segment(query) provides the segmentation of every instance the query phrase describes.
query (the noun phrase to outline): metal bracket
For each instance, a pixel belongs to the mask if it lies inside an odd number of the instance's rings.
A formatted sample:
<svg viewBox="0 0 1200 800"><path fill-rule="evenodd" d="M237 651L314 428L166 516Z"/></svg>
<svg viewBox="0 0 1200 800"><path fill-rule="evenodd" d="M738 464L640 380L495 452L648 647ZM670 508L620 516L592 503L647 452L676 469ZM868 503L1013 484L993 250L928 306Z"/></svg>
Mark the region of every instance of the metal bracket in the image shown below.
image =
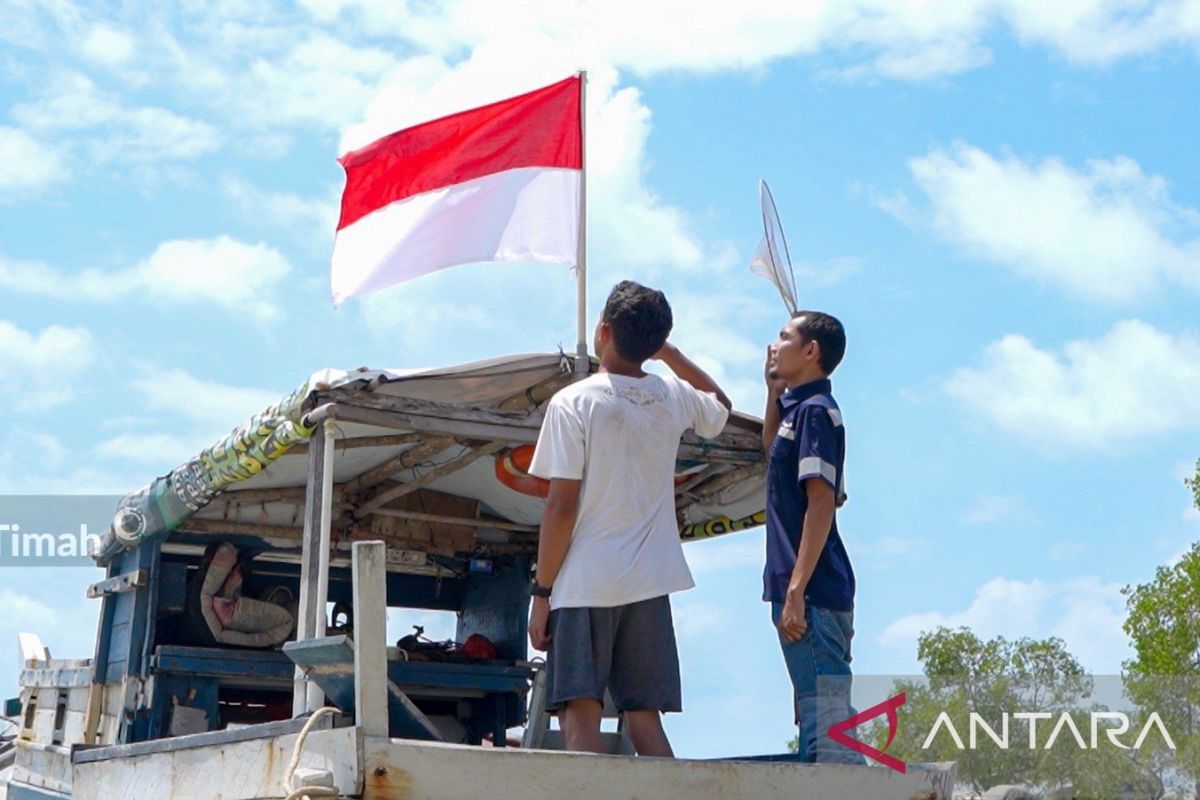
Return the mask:
<svg viewBox="0 0 1200 800"><path fill-rule="evenodd" d="M136 571L117 576L91 585L87 589L87 597L91 599L124 593L148 584L148 570L141 569Z"/></svg>

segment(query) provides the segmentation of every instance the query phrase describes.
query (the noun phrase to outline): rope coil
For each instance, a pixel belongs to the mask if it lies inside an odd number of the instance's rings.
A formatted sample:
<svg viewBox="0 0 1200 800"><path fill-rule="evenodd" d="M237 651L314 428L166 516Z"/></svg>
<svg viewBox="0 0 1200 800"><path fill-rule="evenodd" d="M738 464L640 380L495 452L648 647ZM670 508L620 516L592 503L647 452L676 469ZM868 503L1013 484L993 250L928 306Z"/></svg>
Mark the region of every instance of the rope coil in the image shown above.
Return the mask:
<svg viewBox="0 0 1200 800"><path fill-rule="evenodd" d="M301 730L293 749L292 756L284 775L283 786L286 796L285 800L314 800L318 798L336 798L340 794L337 788L324 786L292 786L294 773L298 766L306 738L315 726L318 720L327 714L335 713L337 709L330 707L322 707L314 712Z"/></svg>

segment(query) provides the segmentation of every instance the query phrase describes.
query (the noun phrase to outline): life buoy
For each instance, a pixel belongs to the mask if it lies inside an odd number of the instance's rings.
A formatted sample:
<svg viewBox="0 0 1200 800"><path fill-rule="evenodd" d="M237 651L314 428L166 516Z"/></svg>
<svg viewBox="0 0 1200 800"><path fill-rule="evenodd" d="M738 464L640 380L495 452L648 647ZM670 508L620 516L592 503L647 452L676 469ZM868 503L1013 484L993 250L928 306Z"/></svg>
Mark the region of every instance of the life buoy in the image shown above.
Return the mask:
<svg viewBox="0 0 1200 800"><path fill-rule="evenodd" d="M496 456L494 460L494 471L497 479L505 486L522 494L535 497L544 498L548 496L550 481L529 474L528 470L531 464L535 449L534 445L524 444ZM691 478L691 474L675 475L674 484L680 486Z"/></svg>
<svg viewBox="0 0 1200 800"><path fill-rule="evenodd" d="M512 449L506 453L498 454L494 460L495 465L494 469L497 479L506 487L525 495L543 498L548 496L550 481L530 475L528 471L535 449L533 445L525 444Z"/></svg>

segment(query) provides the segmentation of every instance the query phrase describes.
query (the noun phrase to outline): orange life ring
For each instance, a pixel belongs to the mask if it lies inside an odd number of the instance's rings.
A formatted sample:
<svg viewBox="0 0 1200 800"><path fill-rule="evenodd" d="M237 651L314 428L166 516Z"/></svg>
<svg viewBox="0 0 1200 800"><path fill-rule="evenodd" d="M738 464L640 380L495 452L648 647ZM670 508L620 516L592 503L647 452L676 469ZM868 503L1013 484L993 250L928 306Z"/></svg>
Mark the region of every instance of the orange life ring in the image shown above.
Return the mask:
<svg viewBox="0 0 1200 800"><path fill-rule="evenodd" d="M505 486L520 493L534 497L547 498L549 490L549 481L529 474L528 470L531 464L535 449L534 445L524 444L496 456L494 460L494 471L497 479ZM677 487L688 481L692 476L691 474L675 475L674 483Z"/></svg>
<svg viewBox="0 0 1200 800"><path fill-rule="evenodd" d="M535 449L533 445L524 444L495 457L495 475L502 484L515 491L530 496L544 498L548 496L550 481L530 475L528 471Z"/></svg>

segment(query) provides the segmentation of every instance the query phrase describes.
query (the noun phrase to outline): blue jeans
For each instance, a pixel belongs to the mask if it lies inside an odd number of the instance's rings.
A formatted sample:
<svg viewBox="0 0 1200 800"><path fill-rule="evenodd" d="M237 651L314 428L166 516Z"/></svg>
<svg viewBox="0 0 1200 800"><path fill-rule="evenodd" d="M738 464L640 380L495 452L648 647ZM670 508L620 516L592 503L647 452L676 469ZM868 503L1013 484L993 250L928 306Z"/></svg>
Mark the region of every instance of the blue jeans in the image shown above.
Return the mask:
<svg viewBox="0 0 1200 800"><path fill-rule="evenodd" d="M830 740L827 733L831 726L856 714L850 703L851 677L851 642L853 635L853 611L842 612L806 605L807 632L800 640L787 643L780 634L779 639L787 668L793 685L795 716L799 731L799 755L802 761L814 763L866 764L862 755ZM782 614L783 603L772 602L772 621L777 626Z"/></svg>

